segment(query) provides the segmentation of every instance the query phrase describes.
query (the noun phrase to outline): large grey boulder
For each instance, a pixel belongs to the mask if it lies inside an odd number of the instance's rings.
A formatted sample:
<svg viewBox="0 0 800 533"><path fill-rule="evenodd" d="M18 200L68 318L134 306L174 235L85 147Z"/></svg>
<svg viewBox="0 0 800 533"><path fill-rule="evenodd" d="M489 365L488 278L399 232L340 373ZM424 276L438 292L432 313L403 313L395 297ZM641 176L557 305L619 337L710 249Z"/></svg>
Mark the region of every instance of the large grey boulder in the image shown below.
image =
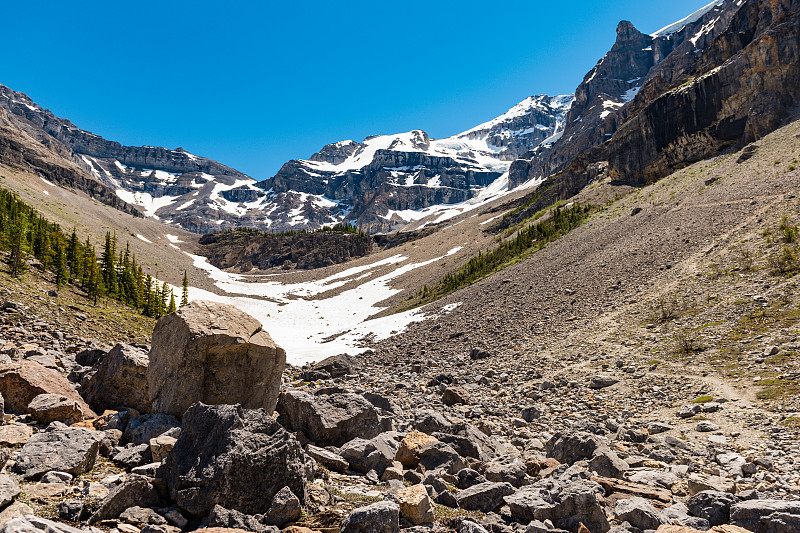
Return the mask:
<svg viewBox="0 0 800 533"><path fill-rule="evenodd" d="M503 504L503 498L514 493L514 488L510 483L504 482L491 482L487 481L470 487L460 492L456 495L456 500L460 508L467 510L472 510L487 513L495 510Z"/></svg>
<svg viewBox="0 0 800 533"><path fill-rule="evenodd" d="M59 422L53 422L43 431L32 436L21 449L12 471L21 475L25 478L37 478L50 471L57 471L66 472L73 475L78 475L89 471L94 465L103 437L102 433L84 428L68 427Z"/></svg>
<svg viewBox="0 0 800 533"><path fill-rule="evenodd" d="M145 476L132 474L124 481L112 489L102 502L99 508L89 519L89 523L95 523L103 520L117 518L123 511L134 506L149 507L157 505L159 500L157 491Z"/></svg>
<svg viewBox="0 0 800 533"><path fill-rule="evenodd" d="M800 531L800 501L768 500L748 500L731 505L730 513L730 523L756 533L785 533L791 531Z"/></svg>
<svg viewBox="0 0 800 533"><path fill-rule="evenodd" d="M7 474L0 474L0 509L12 502L21 491L18 481L13 477Z"/></svg>
<svg viewBox="0 0 800 533"><path fill-rule="evenodd" d="M131 419L128 423L123 434L123 441L132 443L136 445L149 444L150 440L164 434L179 431L180 427L180 423L174 416L165 414L147 414Z"/></svg>
<svg viewBox="0 0 800 533"><path fill-rule="evenodd" d="M69 425L81 421L83 416L79 403L75 400L59 394L40 394L33 399L27 407L27 411L33 419L42 424L47 425L54 421L62 422Z"/></svg>
<svg viewBox="0 0 800 533"><path fill-rule="evenodd" d="M513 494L505 497L505 501L508 505L513 519L525 523L535 520L550 520L559 528L571 530L581 521L593 532L607 532L610 527L604 511L604 489L598 483L566 475L560 478L547 478L530 485L522 487Z"/></svg>
<svg viewBox="0 0 800 533"><path fill-rule="evenodd" d="M626 521L633 526L643 530L648 529L654 530L659 528L663 524L669 524L669 519L658 512L648 500L640 497L631 497L631 498L619 500L615 506L615 514L618 519L622 521Z"/></svg>
<svg viewBox="0 0 800 533"><path fill-rule="evenodd" d="M690 498L686 503L690 513L695 516L708 520L711 526L721 525L729 522L731 505L737 503L740 499L735 495L725 492L709 490L699 492Z"/></svg>
<svg viewBox="0 0 800 533"><path fill-rule="evenodd" d="M367 506L354 509L344 520L341 529L341 533L398 533L399 529L399 506L395 503L387 501L382 501Z"/></svg>
<svg viewBox="0 0 800 533"><path fill-rule="evenodd" d="M149 359L147 351L141 346L137 345L118 344L103 357L98 366L96 371L86 376L82 382L82 392L87 401L92 408L99 412L109 409L114 410L119 410L126 406L143 413L150 411L147 374Z"/></svg>
<svg viewBox="0 0 800 533"><path fill-rule="evenodd" d="M310 461L295 438L278 424L265 409L249 410L240 406L222 405L213 406L197 403L190 407L184 415L182 431L175 445L165 460L162 473L171 497L182 509L195 516L207 516L216 505L250 515L267 513L275 496L283 487L287 487L303 502L306 496L306 462Z"/></svg>
<svg viewBox="0 0 800 533"><path fill-rule="evenodd" d="M548 457L552 457L563 464L572 464L577 461L584 460L590 460L590 468L602 476L620 478L624 472L628 469L628 465L612 450L604 440L592 434L581 432L555 434L545 445L545 451Z"/></svg>
<svg viewBox="0 0 800 533"><path fill-rule="evenodd" d="M285 421L285 426L292 431L300 431L319 446L340 446L354 438L372 439L381 433L392 429L391 418L381 416L377 409L362 396L347 392L335 392L313 395L303 390L288 390L280 394L277 410Z"/></svg>
<svg viewBox="0 0 800 533"><path fill-rule="evenodd" d="M246 409L265 409L270 413L275 409L286 359L286 352L273 341L258 320L230 305L204 301L194 301L175 312L161 317L154 327L148 372L149 395L153 412L170 414L180 417L195 401L211 405L228 404L239 404Z"/></svg>
<svg viewBox="0 0 800 533"><path fill-rule="evenodd" d="M210 528L226 528L229 530L242 530L254 533L279 533L280 530L275 526L265 524L261 515L254 516L241 513L235 510L228 509L216 504L204 523Z"/></svg>

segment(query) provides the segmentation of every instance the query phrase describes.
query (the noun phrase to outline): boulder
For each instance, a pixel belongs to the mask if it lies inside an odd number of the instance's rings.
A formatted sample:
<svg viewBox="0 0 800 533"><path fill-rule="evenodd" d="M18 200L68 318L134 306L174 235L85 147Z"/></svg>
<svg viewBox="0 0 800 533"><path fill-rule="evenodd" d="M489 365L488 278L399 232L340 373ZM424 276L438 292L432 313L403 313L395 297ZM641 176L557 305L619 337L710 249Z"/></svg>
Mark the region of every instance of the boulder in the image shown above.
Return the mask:
<svg viewBox="0 0 800 533"><path fill-rule="evenodd" d="M342 524L341 533L399 533L399 506L392 502L386 501L382 501L363 507L356 508L349 514L345 518Z"/></svg>
<svg viewBox="0 0 800 533"><path fill-rule="evenodd" d="M149 395L153 412L170 414L179 417L196 401L210 405L225 404L239 404L246 409L266 409L269 414L275 409L286 359L285 351L273 342L258 320L230 305L204 301L193 301L175 312L161 317L154 327L148 372Z"/></svg>
<svg viewBox="0 0 800 533"><path fill-rule="evenodd" d="M147 374L149 359L147 351L140 345L118 344L101 359L96 371L86 376L82 381L82 392L88 403L99 412L106 410L119 410L127 406L143 413L150 411Z"/></svg>
<svg viewBox="0 0 800 533"><path fill-rule="evenodd" d="M34 420L42 424L46 425L54 421L58 421L69 425L83 420L83 413L79 404L76 400L67 397L59 394L40 394L34 398L28 406L26 410Z"/></svg>
<svg viewBox="0 0 800 533"><path fill-rule="evenodd" d="M340 446L354 438L370 439L385 431L392 430L391 418L380 416L378 411L369 401L357 394L345 392L335 392L313 395L301 390L288 390L281 393L277 408L288 430L301 432L319 446Z"/></svg>
<svg viewBox="0 0 800 533"><path fill-rule="evenodd" d="M442 401L445 405L450 406L458 404L470 404L469 394L461 387L455 386L450 386L445 389L442 394Z"/></svg>
<svg viewBox="0 0 800 533"><path fill-rule="evenodd" d="M177 438L166 435L160 435L160 436L150 439L149 446L153 462L159 463L163 461L174 446L177 441Z"/></svg>
<svg viewBox="0 0 800 533"><path fill-rule="evenodd" d="M102 433L84 428L68 427L58 422L52 422L45 431L33 435L21 449L12 471L21 475L25 478L37 478L49 471L59 471L68 473L74 476L90 471L95 462L102 438Z"/></svg>
<svg viewBox="0 0 800 533"><path fill-rule="evenodd" d="M357 360L353 357L347 354L338 355L329 357L312 365L309 369L303 372L302 376L305 381L314 381L342 377L349 374L355 374L357 367Z"/></svg>
<svg viewBox="0 0 800 533"><path fill-rule="evenodd" d="M599 389L608 387L613 385L619 382L619 380L613 377L604 375L595 375L590 378L589 388L594 389Z"/></svg>
<svg viewBox="0 0 800 533"><path fill-rule="evenodd" d="M726 524L730 521L730 513L731 505L738 502L739 498L730 493L711 490L706 490L698 493L691 497L686 503L690 513L695 516L706 519L711 526Z"/></svg>
<svg viewBox="0 0 800 533"><path fill-rule="evenodd" d="M398 503L401 516L414 525L418 525L426 523L432 523L434 520L434 515L433 504L424 485L419 484L400 489L397 494Z"/></svg>
<svg viewBox="0 0 800 533"><path fill-rule="evenodd" d="M791 531L800 531L800 501L768 500L757 500L745 501L733 504L730 509L730 523L743 528L754 533L785 533Z"/></svg>
<svg viewBox="0 0 800 533"><path fill-rule="evenodd" d="M26 443L33 434L33 429L26 424L17 423L0 426L0 445L7 446L13 446Z"/></svg>
<svg viewBox="0 0 800 533"><path fill-rule="evenodd" d="M277 527L265 524L262 515L251 516L239 512L235 510L228 509L216 504L205 521L206 525L214 529L229 528L225 531L237 531L241 530L253 533L280 533ZM204 532L210 529L203 529Z"/></svg>
<svg viewBox="0 0 800 533"><path fill-rule="evenodd" d="M89 518L89 523L93 524L103 520L118 518L121 513L127 509L135 506L146 507L152 507L158 504L159 500L157 491L146 477L135 474L131 474L128 478L111 490L101 503L99 509Z"/></svg>
<svg viewBox="0 0 800 533"><path fill-rule="evenodd" d="M365 474L371 470L375 470L378 475L382 475L385 469L392 466L398 446L397 442L392 438L392 433L385 433L374 438L368 441L364 439L357 438L343 445L340 449L340 453L343 458L348 461L350 468L358 472Z"/></svg>
<svg viewBox="0 0 800 533"><path fill-rule="evenodd" d="M0 528L2 528L10 521L16 518L28 515L33 515L34 512L28 505L18 501L16 501L8 505L0 511ZM0 529L1 532L4 529Z"/></svg>
<svg viewBox="0 0 800 533"><path fill-rule="evenodd" d="M446 419L441 413L433 410L420 410L415 415L414 424L414 428L419 431L428 434L432 434L437 432L448 433L452 428L453 424Z"/></svg>
<svg viewBox="0 0 800 533"><path fill-rule="evenodd" d="M689 494L692 496L702 491L712 490L720 492L725 492L733 494L736 493L736 484L733 479L696 472L689 475L688 480L688 484Z"/></svg>
<svg viewBox="0 0 800 533"><path fill-rule="evenodd" d="M287 524L299 520L301 516L301 503L298 497L292 491L289 487L283 487L274 497L270 507L263 517L263 521L268 524L282 527Z"/></svg>
<svg viewBox="0 0 800 533"><path fill-rule="evenodd" d="M502 505L505 497L514 493L514 487L509 483L504 482L500 483L487 481L487 482L474 485L460 492L456 496L456 501L461 509L479 511L485 513L493 511Z"/></svg>
<svg viewBox="0 0 800 533"><path fill-rule="evenodd" d="M28 405L38 396L42 394L56 394L67 398L76 402L85 418L95 418L95 414L70 384L66 377L54 370L47 368L36 362L27 360L23 360L0 366L0 393L6 399L4 408L17 413L27 413Z"/></svg>
<svg viewBox="0 0 800 533"><path fill-rule="evenodd" d="M422 448L428 444L435 442L437 439L425 433L415 430L405 436L401 441L398 448L395 459L401 463L407 468L415 468L419 463L419 454Z"/></svg>
<svg viewBox="0 0 800 533"><path fill-rule="evenodd" d="M13 501L21 491L18 481L13 477L7 474L0 474L0 509Z"/></svg>
<svg viewBox="0 0 800 533"><path fill-rule="evenodd" d="M265 409L245 409L240 406L220 405L213 406L197 403L190 407L183 416L184 427L174 447L165 460L162 473L172 499L183 509L196 516L207 516L215 505L253 515L268 512L273 499L282 488L288 486L301 502L305 502L306 462L311 461L295 438L275 421Z"/></svg>
<svg viewBox="0 0 800 533"><path fill-rule="evenodd" d="M123 464L128 469L148 464L154 462L154 461L149 444L143 444L135 445L131 444L112 456L112 461Z"/></svg>
<svg viewBox="0 0 800 533"><path fill-rule="evenodd" d="M631 497L633 498L618 500L615 506L615 516L621 521L626 521L633 526L643 530L649 529L652 530L657 529L660 525L669 523L669 519L659 513L648 500L640 497Z"/></svg>
<svg viewBox="0 0 800 533"><path fill-rule="evenodd" d="M325 467L336 472L342 473L346 473L349 467L348 461L340 455L323 448L319 448L310 444L306 446L306 453L320 464Z"/></svg>
<svg viewBox="0 0 800 533"><path fill-rule="evenodd" d="M519 522L528 523L534 520L544 521L549 520L561 529L574 530L581 522L593 532L606 532L610 527L604 511L603 487L595 482L569 478L547 478L519 489L516 493L505 498L510 510L512 518Z"/></svg>
<svg viewBox="0 0 800 533"><path fill-rule="evenodd" d="M597 437L588 433L583 433L577 432L573 433L555 434L545 445L545 451L547 456L555 459L563 464L571 464L579 460L590 459L594 456L595 451L605 446L604 442Z"/></svg>

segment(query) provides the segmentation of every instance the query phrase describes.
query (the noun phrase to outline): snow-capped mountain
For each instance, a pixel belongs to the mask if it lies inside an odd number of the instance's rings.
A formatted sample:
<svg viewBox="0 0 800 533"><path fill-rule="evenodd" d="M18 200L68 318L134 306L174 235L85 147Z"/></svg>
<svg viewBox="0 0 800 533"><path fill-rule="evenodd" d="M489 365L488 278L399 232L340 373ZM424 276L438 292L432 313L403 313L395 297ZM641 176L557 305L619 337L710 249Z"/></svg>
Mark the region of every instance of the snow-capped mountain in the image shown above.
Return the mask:
<svg viewBox="0 0 800 533"><path fill-rule="evenodd" d="M560 132L572 97L529 97L503 115L460 134L444 139L432 139L421 129L401 134L372 136L359 143L351 140L329 144L306 160L288 161L274 177L259 182L243 173L212 160L191 154L181 148L137 147L124 146L85 131L43 109L26 96L0 85L0 104L20 122L20 127L34 128L41 137L56 141L68 157L122 200L146 216L192 231L202 233L244 226L273 231L314 228L347 220L369 231L389 230L409 221L399 214L436 205L462 202L475 196L506 172L511 161Z"/></svg>

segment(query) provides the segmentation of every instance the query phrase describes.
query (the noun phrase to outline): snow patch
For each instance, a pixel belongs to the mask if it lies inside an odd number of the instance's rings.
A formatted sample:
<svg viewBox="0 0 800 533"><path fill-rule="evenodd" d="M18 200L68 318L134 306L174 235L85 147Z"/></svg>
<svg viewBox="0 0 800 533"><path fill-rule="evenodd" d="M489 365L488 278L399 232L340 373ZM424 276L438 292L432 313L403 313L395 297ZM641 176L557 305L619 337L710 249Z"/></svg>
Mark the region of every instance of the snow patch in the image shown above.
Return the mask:
<svg viewBox="0 0 800 533"><path fill-rule="evenodd" d="M141 240L147 243L152 244L152 241L140 234L136 234L136 237Z"/></svg>
<svg viewBox="0 0 800 533"><path fill-rule="evenodd" d="M682 19L674 23L664 27L649 36L654 38L667 36L667 35L681 31L686 26L699 20L707 13L719 5L725 2L727 0L714 0L697 11Z"/></svg>

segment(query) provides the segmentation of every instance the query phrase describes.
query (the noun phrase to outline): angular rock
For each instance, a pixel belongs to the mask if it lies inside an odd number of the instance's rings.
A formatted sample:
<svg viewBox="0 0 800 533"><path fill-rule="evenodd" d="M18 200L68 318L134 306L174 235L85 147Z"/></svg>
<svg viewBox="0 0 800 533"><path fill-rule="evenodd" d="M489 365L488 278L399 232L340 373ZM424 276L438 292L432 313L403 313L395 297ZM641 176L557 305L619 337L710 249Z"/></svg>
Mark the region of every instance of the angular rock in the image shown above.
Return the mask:
<svg viewBox="0 0 800 533"><path fill-rule="evenodd" d="M702 407L698 404L687 404L682 406L681 406L677 414L681 418L690 418L698 414L702 411Z"/></svg>
<svg viewBox="0 0 800 533"><path fill-rule="evenodd" d="M688 484L689 494L692 496L702 491L711 490L736 494L736 483L731 479L699 473L691 473L688 478Z"/></svg>
<svg viewBox="0 0 800 533"><path fill-rule="evenodd" d="M0 474L0 509L13 501L21 491L19 484L15 478L7 474Z"/></svg>
<svg viewBox="0 0 800 533"><path fill-rule="evenodd" d="M69 425L83 420L83 412L78 402L65 396L57 394L40 394L33 399L26 409L33 419L42 424L46 425L54 421L58 421Z"/></svg>
<svg viewBox="0 0 800 533"><path fill-rule="evenodd" d="M147 524L158 525L166 525L167 523L166 519L151 509L135 506L127 509L120 514L119 518L122 522L140 527Z"/></svg>
<svg viewBox="0 0 800 533"><path fill-rule="evenodd" d="M96 371L86 376L82 382L82 392L88 403L99 412L106 410L119 410L126 406L143 413L149 412L151 407L148 391L147 371L149 362L148 352L139 345L118 344L101 359Z"/></svg>
<svg viewBox="0 0 800 533"><path fill-rule="evenodd" d="M152 457L153 462L159 463L163 461L174 446L177 441L177 438L166 435L160 435L160 436L150 439L149 443L149 447Z"/></svg>
<svg viewBox="0 0 800 533"><path fill-rule="evenodd" d="M313 459L323 466L331 470L341 473L346 473L349 467L349 462L340 455L323 448L319 448L310 444L306 446L306 453Z"/></svg>
<svg viewBox="0 0 800 533"><path fill-rule="evenodd" d="M285 351L273 342L258 320L230 305L204 301L193 301L176 312L160 318L154 328L148 373L149 396L153 412L170 414L179 417L196 401L210 405L223 404L239 404L246 409L264 408L270 413L275 409L286 358Z"/></svg>
<svg viewBox="0 0 800 533"><path fill-rule="evenodd" d="M226 509L219 505L215 505L211 512L205 521L206 525L213 529L221 530L225 527L224 531L237 531L241 530L253 533L278 533L280 530L275 526L264 524L261 515L253 516L241 513L235 510ZM208 531L207 528L202 531Z"/></svg>
<svg viewBox="0 0 800 533"><path fill-rule="evenodd" d="M356 508L344 519L341 529L341 533L398 533L399 529L399 506L394 503L386 501L382 501L363 507Z"/></svg>
<svg viewBox="0 0 800 533"><path fill-rule="evenodd" d="M660 514L652 505L648 500L638 497L634 497L617 501L615 508L615 515L619 520L628 522L633 526L643 530L648 529L656 530L660 525L669 523L668 519Z"/></svg>
<svg viewBox="0 0 800 533"><path fill-rule="evenodd" d="M451 474L455 474L466 466L462 457L449 445L440 441L437 441L426 445L419 451L419 464L427 470L443 469Z"/></svg>
<svg viewBox="0 0 800 533"><path fill-rule="evenodd" d="M518 457L512 457L510 458L503 458L487 465L485 472L485 476L488 481L499 482L507 482L518 488L527 482L527 468L524 462Z"/></svg>
<svg viewBox="0 0 800 533"><path fill-rule="evenodd" d="M102 434L98 432L84 428L68 427L58 422L52 422L45 431L36 434L31 437L19 452L13 471L21 475L25 478L37 478L47 472L55 470L65 472L74 475L78 475L90 471L95 462L102 438Z"/></svg>
<svg viewBox="0 0 800 533"><path fill-rule="evenodd" d="M488 482L474 485L460 492L456 495L456 500L460 508L468 510L479 511L485 513L493 511L502 505L504 501L504 497L514 494L514 487L509 483Z"/></svg>
<svg viewBox="0 0 800 533"><path fill-rule="evenodd" d="M20 423L13 423L15 424L0 425L0 445L13 446L26 443L33 434L33 429L28 425Z"/></svg>
<svg viewBox="0 0 800 533"><path fill-rule="evenodd" d="M730 509L730 523L755 533L785 533L791 531L800 531L800 501L768 500L757 500L745 501L733 504Z"/></svg>
<svg viewBox="0 0 800 533"><path fill-rule="evenodd" d="M96 415L73 388L65 377L57 371L46 368L38 363L31 361L23 360L17 362L0 366L0 393L5 399L5 409L18 413L27 413L27 407L39 394L56 394L67 398L76 402L85 418L92 418Z"/></svg>
<svg viewBox="0 0 800 533"><path fill-rule="evenodd" d="M414 485L399 490L397 494L400 512L401 516L414 525L418 525L426 523L432 523L434 520L433 504L424 485Z"/></svg>
<svg viewBox="0 0 800 533"><path fill-rule="evenodd" d="M619 380L615 378L610 376L600 375L595 375L590 378L589 388L594 389L599 389L608 387L613 385L619 382Z"/></svg>
<svg viewBox="0 0 800 533"><path fill-rule="evenodd" d="M159 500L157 490L153 487L148 479L143 476L132 474L124 481L112 489L102 502L99 508L89 519L89 523L93 524L103 520L118 518L122 512L129 508L137 506L150 507L157 505Z"/></svg>
<svg viewBox="0 0 800 533"><path fill-rule="evenodd" d="M310 461L295 438L283 428L264 409L252 410L236 406L221 405L213 406L197 403L184 413L184 427L174 447L165 460L162 473L172 498L181 508L196 516L207 516L216 504L247 514L262 514L267 512L275 495L286 485L303 502L306 496L306 462Z"/></svg>
<svg viewBox="0 0 800 533"><path fill-rule="evenodd" d="M138 445L130 445L113 456L112 461L123 464L128 469L141 466L153 462L154 460L151 453L150 446L147 444L142 444Z"/></svg>
<svg viewBox="0 0 800 533"><path fill-rule="evenodd" d="M415 415L414 425L415 429L423 433L430 434L438 432L448 433L452 428L453 424L446 419L443 415L436 411L430 410L420 410Z"/></svg>
<svg viewBox="0 0 800 533"><path fill-rule="evenodd" d="M450 406L458 404L470 404L469 394L462 388L457 386L452 386L446 388L443 392L442 397L442 401L445 405Z"/></svg>
<svg viewBox="0 0 800 533"><path fill-rule="evenodd" d="M739 501L739 498L731 493L708 490L699 492L690 498L686 503L690 513L695 516L706 519L711 526L726 524L730 521L730 512L731 506Z"/></svg>
<svg viewBox="0 0 800 533"><path fill-rule="evenodd" d="M427 445L436 441L437 439L425 433L415 430L404 437L401 441L398 448L395 459L401 463L407 468L415 468L419 463L419 454L422 448Z"/></svg>
<svg viewBox="0 0 800 533"><path fill-rule="evenodd" d="M318 446L340 446L355 438L370 439L385 431L391 430L391 418L381 417L375 407L363 397L353 393L337 392L315 396L300 390L289 390L281 393L277 409L286 422L285 426L292 431L301 431Z"/></svg>
<svg viewBox="0 0 800 533"><path fill-rule="evenodd" d="M547 456L555 459L563 464L571 464L579 460L590 459L594 456L596 450L606 445L596 436L586 433L566 433L554 435L545 445L545 451Z"/></svg>
<svg viewBox="0 0 800 533"><path fill-rule="evenodd" d="M293 493L289 487L283 487L275 496L269 509L262 519L265 523L282 527L289 523L299 520L301 516L301 503L298 497Z"/></svg>
<svg viewBox="0 0 800 533"><path fill-rule="evenodd" d="M547 478L519 489L516 493L505 498L510 510L512 518L523 523L527 523L533 520L552 521L557 527L568 530L574 530L581 522L592 531L606 532L610 528L604 512L603 488L597 483L576 479Z"/></svg>
<svg viewBox="0 0 800 533"><path fill-rule="evenodd" d="M27 505L19 501L15 501L1 510L0 513L0 528L2 528L10 521L16 518L34 514L34 511Z"/></svg>
<svg viewBox="0 0 800 533"><path fill-rule="evenodd" d="M308 381L314 381L342 377L349 374L355 374L358 364L355 358L347 354L342 354L329 357L312 365L311 368L303 373L303 380Z"/></svg>
<svg viewBox="0 0 800 533"><path fill-rule="evenodd" d="M624 461L613 451L604 447L602 449L598 449L590 461L589 468L602 477L622 478L624 472L630 469L628 464Z"/></svg>

